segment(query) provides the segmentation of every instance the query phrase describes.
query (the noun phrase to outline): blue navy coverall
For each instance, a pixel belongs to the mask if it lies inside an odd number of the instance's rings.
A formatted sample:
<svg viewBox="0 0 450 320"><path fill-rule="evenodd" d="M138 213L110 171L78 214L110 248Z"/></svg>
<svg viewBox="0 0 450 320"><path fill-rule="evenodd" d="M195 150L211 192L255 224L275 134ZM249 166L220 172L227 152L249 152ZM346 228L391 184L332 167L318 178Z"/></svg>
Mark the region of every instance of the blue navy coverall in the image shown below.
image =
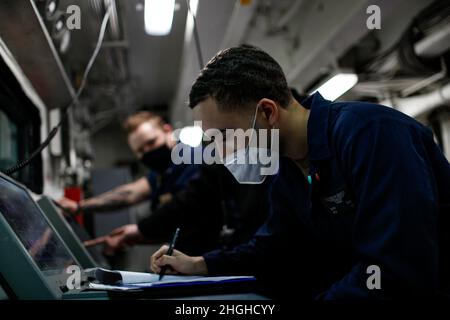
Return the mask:
<svg viewBox="0 0 450 320"><path fill-rule="evenodd" d="M288 159L282 159L279 172L273 179L270 196L271 208L270 216L251 241L228 251L218 250L205 254L204 258L210 274L255 274L285 284L296 285L294 292L310 297L325 299L384 298L435 294L449 285L450 227L450 165L433 139L431 131L413 119L391 108L365 102L329 102L317 92L300 103L310 110L307 131L310 164L309 176L305 177L295 163ZM381 274L381 289L368 289L367 281L372 272L368 267L372 265L379 266Z"/></svg>
<svg viewBox="0 0 450 320"><path fill-rule="evenodd" d="M161 198L168 194L172 195L176 194L185 188L190 181L199 178L201 166L192 164L174 164L172 163L162 175L160 175L154 171L150 171L147 178L152 190L150 198L151 202L151 209L154 210L160 206L161 202Z"/></svg>

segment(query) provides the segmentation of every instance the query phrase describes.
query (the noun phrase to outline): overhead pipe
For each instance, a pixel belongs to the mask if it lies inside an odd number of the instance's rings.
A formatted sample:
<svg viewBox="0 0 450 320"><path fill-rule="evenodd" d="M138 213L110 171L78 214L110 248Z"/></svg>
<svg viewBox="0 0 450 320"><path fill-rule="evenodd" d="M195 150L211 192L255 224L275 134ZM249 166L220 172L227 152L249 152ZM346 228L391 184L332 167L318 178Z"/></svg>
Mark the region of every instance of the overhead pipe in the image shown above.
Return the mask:
<svg viewBox="0 0 450 320"><path fill-rule="evenodd" d="M450 47L450 24L437 31L427 36L415 43L414 48L415 53L420 57L425 58L431 58L436 57L442 54L447 51Z"/></svg>
<svg viewBox="0 0 450 320"><path fill-rule="evenodd" d="M392 106L401 111L413 117L416 117L424 113L432 110L433 108L450 103L450 83L449 83L431 92L425 94L403 98L393 97L380 103ZM450 24L441 29L420 40L414 44L414 50L419 57L426 58L430 58L438 56L450 49Z"/></svg>
<svg viewBox="0 0 450 320"><path fill-rule="evenodd" d="M394 107L399 110L408 115L412 117L416 117L426 112L430 111L434 108L443 105L450 104L450 83L447 84L429 93L424 94L405 98L398 98L392 97L391 99L380 102L382 104Z"/></svg>

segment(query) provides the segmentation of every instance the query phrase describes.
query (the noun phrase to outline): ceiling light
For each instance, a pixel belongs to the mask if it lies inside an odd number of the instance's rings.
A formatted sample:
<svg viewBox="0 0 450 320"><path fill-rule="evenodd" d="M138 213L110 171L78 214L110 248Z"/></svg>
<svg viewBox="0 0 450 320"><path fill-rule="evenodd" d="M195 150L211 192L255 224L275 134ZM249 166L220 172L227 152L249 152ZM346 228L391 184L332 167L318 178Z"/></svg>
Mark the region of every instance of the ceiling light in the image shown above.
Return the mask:
<svg viewBox="0 0 450 320"><path fill-rule="evenodd" d="M172 26L174 11L175 4L175 0L145 0L144 19L145 17L145 30L147 34L157 36L164 36L169 34L171 30Z"/></svg>
<svg viewBox="0 0 450 320"><path fill-rule="evenodd" d="M331 77L326 82L322 84L316 89L311 92L311 94L318 91L325 99L333 101L341 96L353 87L355 86L358 81L358 76L353 73L338 73Z"/></svg>
<svg viewBox="0 0 450 320"><path fill-rule="evenodd" d="M49 16L53 15L56 10L57 6L57 2L54 0L52 0L47 3L47 13Z"/></svg>
<svg viewBox="0 0 450 320"><path fill-rule="evenodd" d="M190 10L191 10L194 15L197 13L198 5L198 0L190 0L189 3Z"/></svg>

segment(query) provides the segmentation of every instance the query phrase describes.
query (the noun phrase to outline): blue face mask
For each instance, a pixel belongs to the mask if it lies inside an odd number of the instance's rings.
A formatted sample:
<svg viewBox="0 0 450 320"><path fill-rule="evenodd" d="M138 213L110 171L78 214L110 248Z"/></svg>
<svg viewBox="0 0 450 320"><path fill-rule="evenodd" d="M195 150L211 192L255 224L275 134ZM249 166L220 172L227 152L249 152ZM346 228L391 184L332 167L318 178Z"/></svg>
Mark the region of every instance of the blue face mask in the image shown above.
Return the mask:
<svg viewBox="0 0 450 320"><path fill-rule="evenodd" d="M277 173L279 168L278 136L274 139L273 134L272 136L270 149L265 146L259 148L255 142L251 140L256 138L254 135L256 132L255 128L257 115L258 106L257 106L254 117L252 127L252 133L250 137L248 145L243 148L239 149L225 157L223 162L225 166L240 184L259 184L263 183L268 175L272 175Z"/></svg>

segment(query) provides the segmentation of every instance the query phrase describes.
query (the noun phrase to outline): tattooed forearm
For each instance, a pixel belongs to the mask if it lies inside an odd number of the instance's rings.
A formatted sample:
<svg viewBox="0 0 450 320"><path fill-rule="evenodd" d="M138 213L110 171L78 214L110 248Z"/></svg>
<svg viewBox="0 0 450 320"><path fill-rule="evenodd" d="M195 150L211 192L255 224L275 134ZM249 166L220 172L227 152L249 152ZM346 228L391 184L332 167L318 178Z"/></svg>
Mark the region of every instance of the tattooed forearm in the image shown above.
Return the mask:
<svg viewBox="0 0 450 320"><path fill-rule="evenodd" d="M113 190L103 194L96 197L85 200L80 203L80 207L84 213L91 212L96 211L96 212L116 210L131 205L133 202L133 192L130 190Z"/></svg>
<svg viewBox="0 0 450 320"><path fill-rule="evenodd" d="M93 212L95 211L102 212L115 210L138 203L147 199L151 193L151 188L146 177L144 177L131 183L120 186L110 191L89 199L83 200L80 203L80 209L84 212Z"/></svg>

